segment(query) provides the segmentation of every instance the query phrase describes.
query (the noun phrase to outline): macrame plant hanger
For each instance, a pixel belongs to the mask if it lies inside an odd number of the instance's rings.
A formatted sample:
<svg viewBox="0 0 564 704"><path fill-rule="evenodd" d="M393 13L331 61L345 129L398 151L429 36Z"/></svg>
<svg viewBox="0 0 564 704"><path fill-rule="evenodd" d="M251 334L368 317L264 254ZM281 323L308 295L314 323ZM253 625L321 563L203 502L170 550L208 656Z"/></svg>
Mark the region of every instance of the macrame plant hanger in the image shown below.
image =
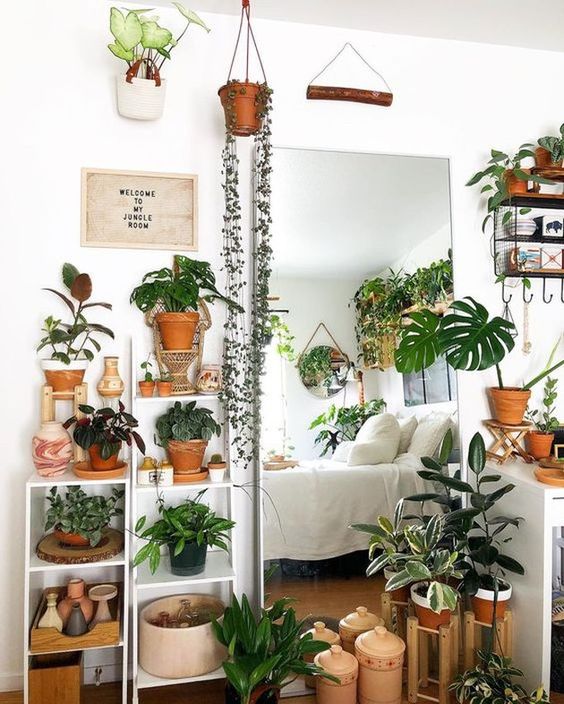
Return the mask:
<svg viewBox="0 0 564 704"><path fill-rule="evenodd" d="M242 0L241 18L237 38L233 55L229 70L227 82L230 81L242 33L244 21L246 20L247 25L246 34L246 52L245 75L245 82L249 82L250 43L252 41L264 79L264 83L267 83L265 71L255 38L251 24L250 13L250 0Z"/></svg>
<svg viewBox="0 0 564 704"><path fill-rule="evenodd" d="M382 75L370 64L350 42L347 42L341 49L334 58L329 61L324 67L310 82L307 88L306 95L307 99L314 100L346 101L376 105L388 107L392 104L393 98L393 94L389 85ZM341 55L349 47L360 59L375 75L379 77L386 87L387 91L379 91L367 89L316 85L314 83Z"/></svg>
<svg viewBox="0 0 564 704"><path fill-rule="evenodd" d="M347 364L351 364L350 363L348 356L342 349L338 344L333 336L328 329L326 325L322 322L320 322L309 339L299 356L297 362L298 366L300 360L307 352L309 347L315 338L317 334L322 328L326 333L332 342L335 348L342 356L344 360Z"/></svg>

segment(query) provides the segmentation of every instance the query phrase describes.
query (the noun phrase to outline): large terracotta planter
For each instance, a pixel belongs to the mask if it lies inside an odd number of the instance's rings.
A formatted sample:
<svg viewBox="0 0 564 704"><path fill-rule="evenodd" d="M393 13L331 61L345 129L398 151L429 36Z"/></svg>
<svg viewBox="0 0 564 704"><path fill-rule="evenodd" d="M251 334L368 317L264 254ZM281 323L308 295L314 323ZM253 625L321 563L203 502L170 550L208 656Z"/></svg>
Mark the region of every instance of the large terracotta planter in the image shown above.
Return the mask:
<svg viewBox="0 0 564 704"><path fill-rule="evenodd" d="M37 473L43 477L52 477L64 473L73 455L72 442L70 435L60 422L54 421L41 422L40 430L32 438L32 457Z"/></svg>
<svg viewBox="0 0 564 704"><path fill-rule="evenodd" d="M505 173L505 178L508 191L511 195L515 195L526 194L528 191L528 182L521 180L517 178L512 170L507 170ZM525 172L527 172L527 169L521 169Z"/></svg>
<svg viewBox="0 0 564 704"><path fill-rule="evenodd" d="M527 452L536 459L540 460L550 456L551 452L552 444L554 440L554 433L544 433L536 431L529 431L525 437Z"/></svg>
<svg viewBox="0 0 564 704"><path fill-rule="evenodd" d="M75 386L80 385L83 381L85 372L88 365L88 361L73 361L70 365L66 365L61 362L54 360L41 360L41 366L44 373L46 384L52 388L58 399L69 400L73 398L74 390Z"/></svg>
<svg viewBox="0 0 564 704"><path fill-rule="evenodd" d="M112 455L107 459L102 459L100 452L100 446L97 444L91 446L88 450L89 457L90 459L91 469L97 471L107 471L116 469L119 463L118 458L121 447L121 442L118 451Z"/></svg>
<svg viewBox="0 0 564 704"><path fill-rule="evenodd" d="M494 610L493 606L495 594L493 590L487 589L479 588L477 592L471 599L475 620L481 623L491 624L494 619ZM495 619L503 619L506 609L512 594L512 588L509 583L500 581L495 612Z"/></svg>
<svg viewBox="0 0 564 704"><path fill-rule="evenodd" d="M192 311L187 312L174 312L158 313L155 318L159 327L163 348L168 351L181 350L191 350L196 330L200 317L198 312Z"/></svg>
<svg viewBox="0 0 564 704"><path fill-rule="evenodd" d="M451 619L451 610L445 609L438 613L434 612L430 607L429 600L422 594L417 591L421 584L416 584L411 586L411 598L415 607L415 610L420 626L438 631L439 626L448 624Z"/></svg>
<svg viewBox="0 0 564 704"><path fill-rule="evenodd" d="M192 474L200 471L203 464L203 459L208 442L204 440L179 441L169 440L167 450L170 461L173 466L175 474Z"/></svg>
<svg viewBox="0 0 564 704"><path fill-rule="evenodd" d="M262 124L262 119L261 115L265 107L260 101L260 93L262 85L258 83L233 81L220 88L218 92L225 114L226 129L235 136L249 136L258 132Z"/></svg>
<svg viewBox="0 0 564 704"><path fill-rule="evenodd" d="M507 425L520 425L523 421L528 402L531 395L531 391L512 387L501 389L497 387L491 387L489 391L493 406L495 419L501 423Z"/></svg>

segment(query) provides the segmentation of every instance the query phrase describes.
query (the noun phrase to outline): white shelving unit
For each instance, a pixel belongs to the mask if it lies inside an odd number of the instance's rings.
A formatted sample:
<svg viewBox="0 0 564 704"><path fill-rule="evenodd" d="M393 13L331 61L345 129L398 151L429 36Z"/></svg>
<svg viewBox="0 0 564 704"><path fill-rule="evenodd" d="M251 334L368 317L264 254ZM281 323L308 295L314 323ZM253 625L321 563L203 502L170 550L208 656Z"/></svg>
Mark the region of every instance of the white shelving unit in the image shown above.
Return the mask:
<svg viewBox="0 0 564 704"><path fill-rule="evenodd" d="M30 642L30 630L44 589L48 587L64 586L70 578L81 577L87 582L121 582L123 586L121 596L121 631L119 643L115 645L78 649L84 651L84 672L91 673L98 667L102 667L102 681L122 680L122 704L127 703L129 606L130 579L129 560L129 541L126 536L123 552L108 560L78 565L55 564L38 559L35 547L44 534L45 513L47 507L45 498L52 487L57 486L61 492L68 486L80 486L89 494L109 494L113 487L122 487L125 491L123 507L125 513L112 522L113 527L125 531L130 522L130 477L128 472L123 478L108 480L84 480L77 478L70 468L63 475L53 478L43 478L34 473L28 480L26 486L26 513L24 603L24 704L30 704L28 676L32 658L42 653L31 653ZM70 648L55 652L71 652L76 649Z"/></svg>
<svg viewBox="0 0 564 704"><path fill-rule="evenodd" d="M140 691L144 689L219 679L225 677L222 668L201 676L182 679L169 679L157 677L144 671L139 662L138 624L140 611L150 602L166 596L196 593L212 594L228 603L233 593L237 593L237 576L235 568L236 538L233 534L229 554L218 550L208 550L205 572L191 577L178 577L170 572L168 555L163 554L157 571L153 576L146 563L132 569L131 596L132 617L131 632L131 648L133 685L132 702L138 704ZM136 354L135 346L132 341L131 355L132 413L139 421L139 430L147 445L146 455L164 458L164 450L157 447L153 440L156 420L172 404L177 401L186 402L193 401L214 411L214 417L223 427L222 437L211 440L206 453L206 459L215 452L221 452L229 464L228 442L221 405L218 396L195 394L145 398L137 394L137 381L140 363L146 356ZM178 505L185 498L206 489L205 500L219 513L234 520L233 482L226 476L224 483L213 483L208 480L192 484L180 484L158 488L167 503ZM151 486L137 485L136 468L140 465L141 455L133 448L131 466L131 523L132 531L140 516L147 515L147 525L157 517L156 507L157 489ZM131 553L133 556L143 543L132 536Z"/></svg>

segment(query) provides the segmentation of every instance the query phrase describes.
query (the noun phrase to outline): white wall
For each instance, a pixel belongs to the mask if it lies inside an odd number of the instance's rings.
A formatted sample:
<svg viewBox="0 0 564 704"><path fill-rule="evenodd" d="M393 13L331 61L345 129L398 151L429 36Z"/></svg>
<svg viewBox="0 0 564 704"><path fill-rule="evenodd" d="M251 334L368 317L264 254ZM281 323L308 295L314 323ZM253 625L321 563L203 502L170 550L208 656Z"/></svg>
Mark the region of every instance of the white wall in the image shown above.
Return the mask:
<svg viewBox="0 0 564 704"><path fill-rule="evenodd" d="M209 36L195 31L168 68L169 89L166 115L160 123L135 124L115 115L112 78L119 66L106 49L108 3L97 0L63 0L51 5L36 0L4 8L4 19L26 32L7 32L4 47L12 65L0 78L3 92L1 191L3 196L2 249L3 372L2 439L4 492L0 522L0 595L5 608L0 624L0 690L20 686L23 565L24 483L31 470L30 439L38 420L38 397L41 378L34 351L41 318L57 306L39 287L55 283L61 262L68 259L92 274L97 295L115 302L111 321L120 338L111 348L125 358L131 333L150 343L140 315L128 306L128 293L144 271L170 262L170 253L80 249L79 242L80 166L188 172L200 174L200 257L219 265L222 201L219 172L223 125L216 92L225 77L236 28L233 18L207 17L214 30ZM269 22L257 22L256 32L275 97L274 142L281 145L451 157L456 295L476 295L495 312L501 312L499 289L494 286L487 239L479 232L483 213L476 191L463 187L469 175L482 165L490 146L510 148L559 126L564 109L564 95L554 90L564 70L564 56L559 54ZM347 39L353 41L386 76L396 95L391 109L343 103L306 102L306 83ZM558 298L549 306L542 305L537 285L531 311L532 355L524 356L518 347L504 366L508 382L514 382L536 370L555 336L562 330L562 307ZM485 387L495 382L493 370L482 374L461 374L459 388L463 434L467 440L488 414ZM252 592L253 547L250 543L240 556L248 567L243 584ZM527 631L526 613L516 617L516 639ZM218 338L207 347L210 359L220 350ZM88 380L95 383L102 367L96 363ZM521 304L512 308L520 327ZM241 153L248 153L251 144L241 143ZM215 335L219 336L220 324L216 317ZM495 70L505 67L500 81Z"/></svg>

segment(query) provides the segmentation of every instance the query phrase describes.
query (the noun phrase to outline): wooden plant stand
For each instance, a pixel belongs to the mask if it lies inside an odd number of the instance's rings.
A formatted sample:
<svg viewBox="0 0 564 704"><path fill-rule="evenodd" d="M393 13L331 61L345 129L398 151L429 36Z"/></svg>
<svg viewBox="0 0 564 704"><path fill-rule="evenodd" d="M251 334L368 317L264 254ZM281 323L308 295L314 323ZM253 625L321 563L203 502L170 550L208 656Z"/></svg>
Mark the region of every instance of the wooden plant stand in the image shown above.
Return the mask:
<svg viewBox="0 0 564 704"><path fill-rule="evenodd" d="M521 457L527 463L532 463L533 459L525 450L522 443L527 432L533 427L533 423L526 421L519 425L505 425L493 419L483 421L484 425L488 428L494 437L494 443L486 453L488 458L501 464L505 463L511 456Z"/></svg>
<svg viewBox="0 0 564 704"><path fill-rule="evenodd" d="M415 704L420 699L435 702L439 704L449 704L449 685L457 674L458 665L459 619L458 614L452 614L450 624L440 626L438 630L431 629L420 626L416 616L408 616L407 621L408 696L408 703ZM438 635L438 679L434 679L429 676L429 645L433 635ZM432 696L421 691L429 686L429 682L438 686L438 697Z"/></svg>
<svg viewBox="0 0 564 704"><path fill-rule="evenodd" d="M464 670L472 669L476 664L476 651L482 648L482 628L487 628L491 630L493 624L476 621L473 611L466 611L464 615ZM513 619L511 609L506 609L503 619L497 619L495 624L496 634L494 638L493 649L495 653L508 657L512 657L513 647Z"/></svg>
<svg viewBox="0 0 564 704"><path fill-rule="evenodd" d="M61 400L61 395L64 395L66 401L68 398L68 392L60 393L54 392L52 387L44 384L41 391L41 421L44 422L56 420L56 401ZM85 382L74 387L72 399L73 409L73 414L78 418L85 416L79 410L79 405L87 404L88 386ZM79 462L86 460L86 452L75 443L73 443L74 451L74 461Z"/></svg>
<svg viewBox="0 0 564 704"><path fill-rule="evenodd" d="M402 640L406 641L407 635L407 629L406 625L408 616L413 615L413 606L411 602L401 602L392 600L390 593L385 592L381 594L381 616L385 623L387 630L394 633L399 636Z"/></svg>

